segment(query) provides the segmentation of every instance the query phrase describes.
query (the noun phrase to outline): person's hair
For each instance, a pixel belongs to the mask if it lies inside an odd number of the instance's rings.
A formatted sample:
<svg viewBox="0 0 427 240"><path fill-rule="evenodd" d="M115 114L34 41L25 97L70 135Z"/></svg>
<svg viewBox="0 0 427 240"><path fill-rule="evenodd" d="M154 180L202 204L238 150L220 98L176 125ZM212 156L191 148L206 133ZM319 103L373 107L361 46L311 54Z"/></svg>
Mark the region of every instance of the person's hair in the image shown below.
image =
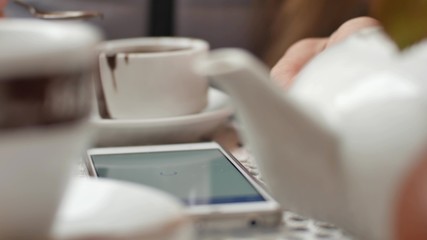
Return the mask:
<svg viewBox="0 0 427 240"><path fill-rule="evenodd" d="M333 33L343 22L352 18L359 16L367 15L368 9L366 2L361 0L262 0L258 0L256 4L258 10L263 17L259 19L262 24L258 24L258 37L263 38L258 40L258 45L259 53L265 62L270 66L274 65L291 45L299 40L306 38L319 37L326 37Z"/></svg>

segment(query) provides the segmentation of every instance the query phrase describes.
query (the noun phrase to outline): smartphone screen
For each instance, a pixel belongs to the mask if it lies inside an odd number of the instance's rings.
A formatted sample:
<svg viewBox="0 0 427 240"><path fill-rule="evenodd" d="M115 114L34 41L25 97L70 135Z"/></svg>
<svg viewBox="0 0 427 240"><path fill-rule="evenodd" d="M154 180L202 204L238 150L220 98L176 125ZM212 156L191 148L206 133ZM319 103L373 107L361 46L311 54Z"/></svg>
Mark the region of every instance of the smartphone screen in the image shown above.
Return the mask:
<svg viewBox="0 0 427 240"><path fill-rule="evenodd" d="M257 190L220 150L216 149L204 149L202 150L191 150L156 152L124 153L116 154L99 154L91 155L92 160L98 177L105 178L109 178L134 182L154 187L170 193L182 200L185 204L190 205L225 204L231 203L254 202L267 201Z"/></svg>

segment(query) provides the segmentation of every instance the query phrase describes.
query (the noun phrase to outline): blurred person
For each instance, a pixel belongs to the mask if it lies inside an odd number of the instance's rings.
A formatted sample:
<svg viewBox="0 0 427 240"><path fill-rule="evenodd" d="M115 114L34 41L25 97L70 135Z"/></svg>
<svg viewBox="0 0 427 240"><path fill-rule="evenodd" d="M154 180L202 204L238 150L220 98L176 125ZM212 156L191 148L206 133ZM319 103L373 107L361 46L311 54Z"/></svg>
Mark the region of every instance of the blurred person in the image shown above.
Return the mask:
<svg viewBox="0 0 427 240"><path fill-rule="evenodd" d="M271 67L279 60L283 52L296 42L302 39L317 37L327 37L331 34L345 21L359 16L364 16L368 14L369 7L366 0L348 0L344 1L336 0L257 0L255 8L258 11L255 23L258 54L263 58L264 62Z"/></svg>
<svg viewBox="0 0 427 240"><path fill-rule="evenodd" d="M412 166L404 182L400 184L401 188L397 191L398 194L392 220L395 224L394 235L396 240L408 240L427 239L427 152L418 163L418 166ZM354 33L369 27L379 27L380 23L375 19L367 17L360 17L346 22L337 29L331 36L323 38L310 38L301 40L293 44L286 52L273 68L271 74L272 78L280 84L285 90L292 86L295 78L305 65L323 51L327 51L336 44L344 40Z"/></svg>

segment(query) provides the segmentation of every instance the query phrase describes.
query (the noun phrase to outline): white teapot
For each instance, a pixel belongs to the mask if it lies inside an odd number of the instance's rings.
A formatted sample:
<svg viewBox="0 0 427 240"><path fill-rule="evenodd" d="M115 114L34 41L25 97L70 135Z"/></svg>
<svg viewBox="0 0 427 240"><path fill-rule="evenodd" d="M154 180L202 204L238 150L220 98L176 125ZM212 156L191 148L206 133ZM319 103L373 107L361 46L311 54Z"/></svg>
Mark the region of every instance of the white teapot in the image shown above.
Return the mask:
<svg viewBox="0 0 427 240"><path fill-rule="evenodd" d="M364 239L393 239L393 233L396 199L409 168L419 161L422 149L427 146L427 88L423 78L427 76L427 69L422 67L427 61L427 44L421 44L401 54L379 29L369 29L356 34L345 41L323 52L309 63L298 76L293 86L286 93L271 81L266 68L246 52L234 49L218 50L196 63L196 70L209 78L232 97L242 125L244 139L254 153L259 169L269 188L284 208L322 220L331 222Z"/></svg>

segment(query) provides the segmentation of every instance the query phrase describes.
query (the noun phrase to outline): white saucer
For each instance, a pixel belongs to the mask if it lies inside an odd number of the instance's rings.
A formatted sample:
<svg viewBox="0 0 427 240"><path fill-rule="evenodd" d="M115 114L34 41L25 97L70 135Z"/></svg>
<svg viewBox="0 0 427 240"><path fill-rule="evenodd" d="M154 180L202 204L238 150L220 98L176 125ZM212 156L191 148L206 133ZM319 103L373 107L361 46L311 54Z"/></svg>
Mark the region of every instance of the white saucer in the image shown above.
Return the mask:
<svg viewBox="0 0 427 240"><path fill-rule="evenodd" d="M134 120L132 119L101 119L98 114L92 118L92 122L98 131L96 141L96 146L113 146L128 145L149 144L168 143L191 142L198 141L208 136L231 116L233 112L230 102L229 97L220 91L210 87L208 94L208 106L201 112L196 114L190 115L167 118L149 119Z"/></svg>
<svg viewBox="0 0 427 240"><path fill-rule="evenodd" d="M138 239L148 235L162 236L162 239L192 239L194 232L193 228L185 214L184 208L178 200L164 193L154 189L140 185L111 180L82 178L76 178L72 182L70 187L65 196L52 229L53 239Z"/></svg>

